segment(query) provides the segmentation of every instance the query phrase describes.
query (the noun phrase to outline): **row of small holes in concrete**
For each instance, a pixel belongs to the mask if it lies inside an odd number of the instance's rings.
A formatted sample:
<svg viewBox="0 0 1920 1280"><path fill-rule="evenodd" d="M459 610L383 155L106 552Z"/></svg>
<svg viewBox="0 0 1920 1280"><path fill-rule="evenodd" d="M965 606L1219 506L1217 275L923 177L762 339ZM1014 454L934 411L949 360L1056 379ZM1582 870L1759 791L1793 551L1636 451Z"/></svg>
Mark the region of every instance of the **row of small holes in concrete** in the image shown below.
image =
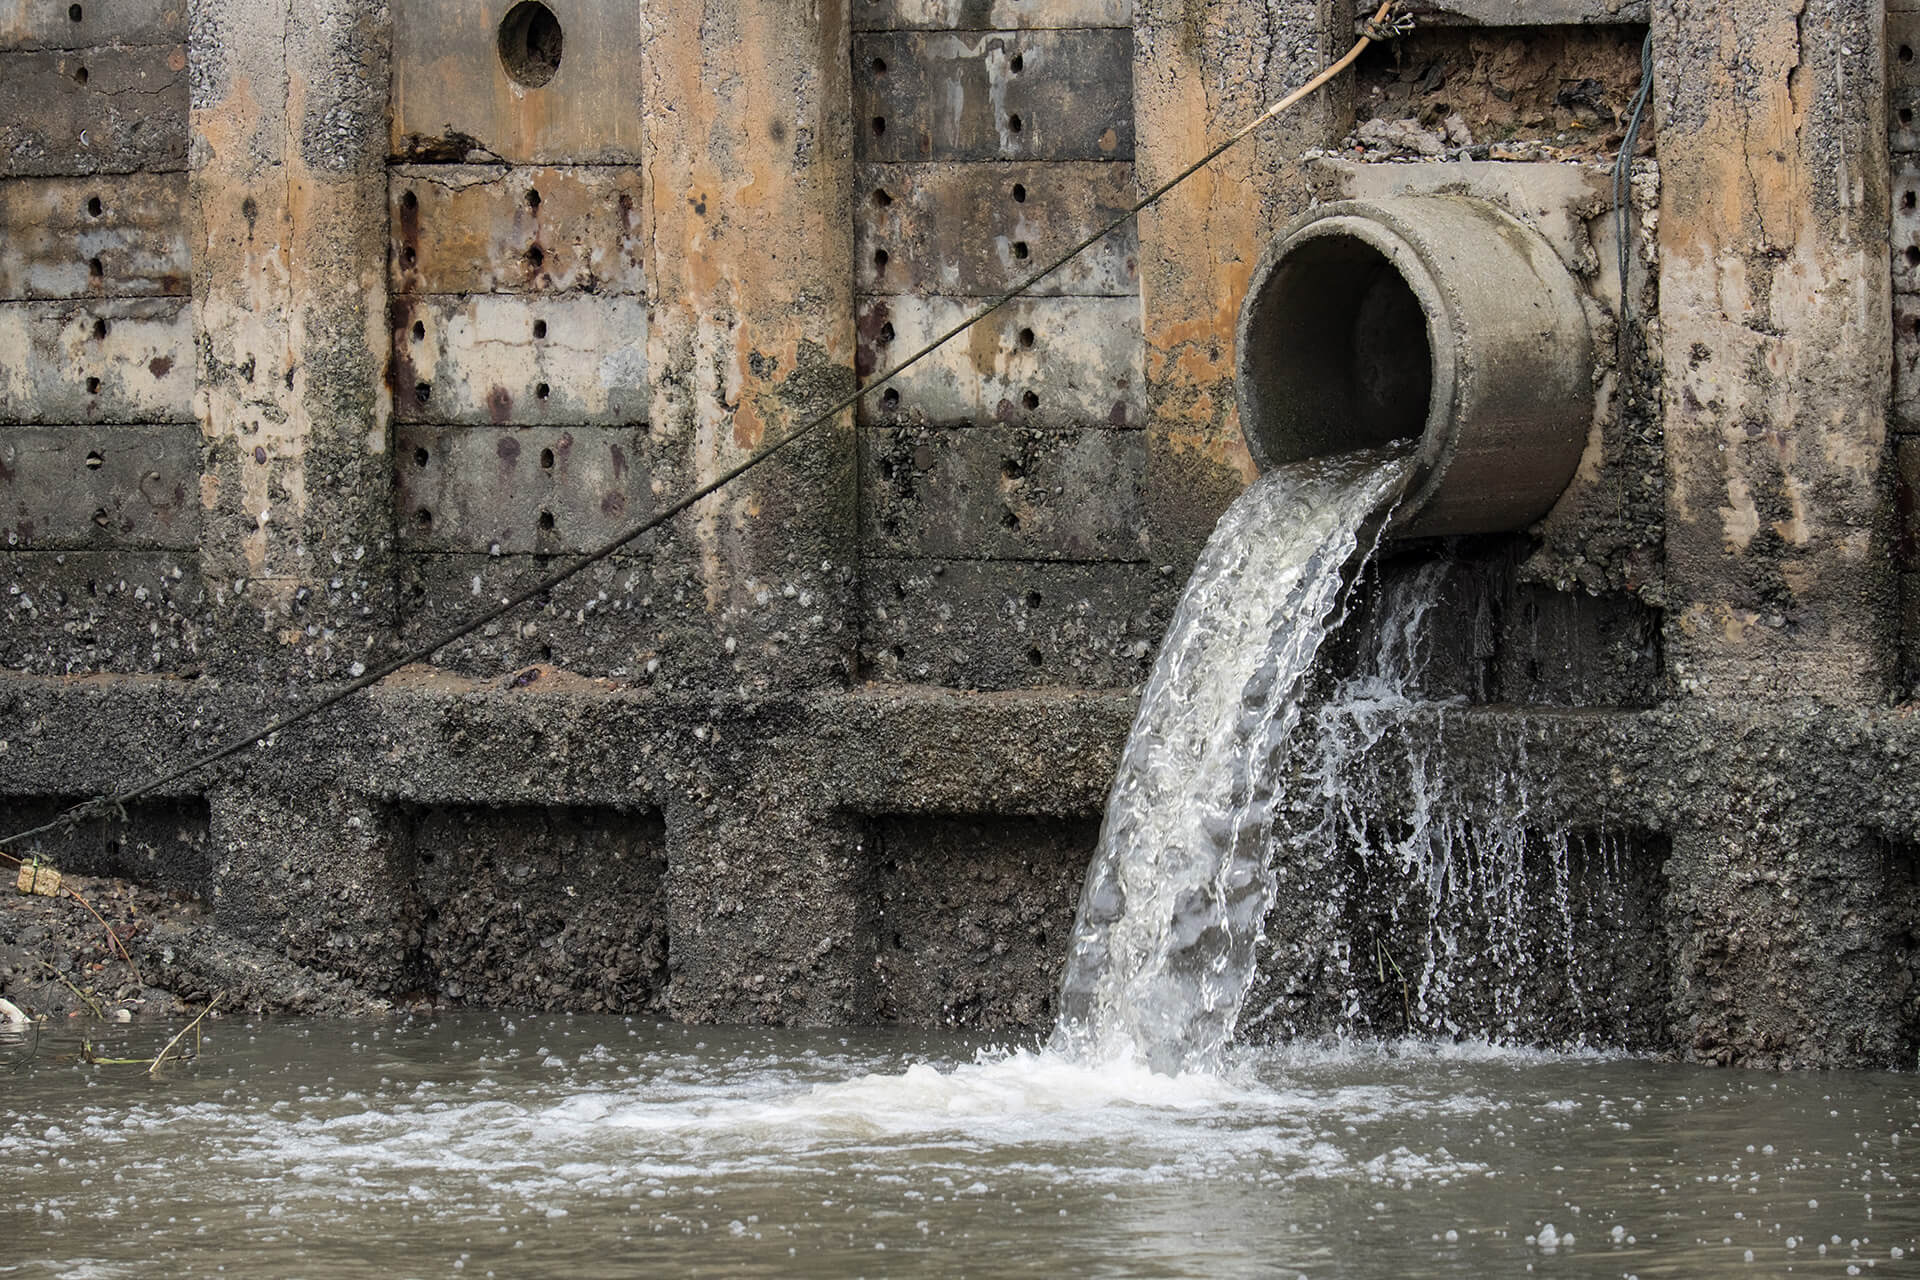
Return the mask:
<svg viewBox="0 0 1920 1280"><path fill-rule="evenodd" d="M421 530L431 530L433 523L433 515L429 508L421 507L416 510L415 521ZM538 526L543 531L554 531L556 527L555 519L551 511L541 510L538 516Z"/></svg>
<svg viewBox="0 0 1920 1280"><path fill-rule="evenodd" d="M1022 133L1024 126L1023 117L1016 113L1010 113L1007 118L1007 128L1010 133ZM876 77L886 76L889 67L883 58L875 57L870 61L870 69ZM886 118L882 116L874 116L871 121L872 131L876 137L884 136L887 126ZM1024 57L1016 52L1009 60L1008 65L1010 72L1017 74L1024 70Z"/></svg>
<svg viewBox="0 0 1920 1280"><path fill-rule="evenodd" d="M537 341L544 340L548 337L548 322L543 319L537 319L532 322L531 330L532 338ZM411 327L411 336L413 341L418 342L423 341L426 336L424 322L416 320Z"/></svg>
<svg viewBox="0 0 1920 1280"><path fill-rule="evenodd" d="M550 470L554 468L556 460L554 451L550 448L543 448L540 455L540 467L544 470ZM424 445L415 448L414 457L417 466L423 468L427 466L431 459L430 451Z"/></svg>
<svg viewBox="0 0 1920 1280"><path fill-rule="evenodd" d="M430 402L433 388L431 383L427 381L421 381L416 383L414 391L416 402L423 405ZM543 382L535 385L534 394L537 399L544 402L550 397L551 389L549 384Z"/></svg>

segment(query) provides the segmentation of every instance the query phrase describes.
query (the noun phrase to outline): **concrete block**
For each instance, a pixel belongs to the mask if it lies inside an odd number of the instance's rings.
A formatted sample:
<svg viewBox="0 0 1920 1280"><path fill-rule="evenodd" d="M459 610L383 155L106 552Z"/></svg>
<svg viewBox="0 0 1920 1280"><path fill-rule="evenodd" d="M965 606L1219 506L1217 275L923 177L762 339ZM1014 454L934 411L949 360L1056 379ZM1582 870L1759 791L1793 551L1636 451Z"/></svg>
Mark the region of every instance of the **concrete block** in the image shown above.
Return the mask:
<svg viewBox="0 0 1920 1280"><path fill-rule="evenodd" d="M1042 5L1026 0L989 0L984 5L976 0L867 0L855 6L854 27L860 31L928 30L995 30L1084 28L1131 28L1133 20L1133 0L1052 0Z"/></svg>
<svg viewBox="0 0 1920 1280"><path fill-rule="evenodd" d="M869 555L967 559L1142 560L1146 554L1143 497L1145 440L1142 432L1095 429L1069 433L1002 426L935 428L904 426L861 430L862 550Z"/></svg>
<svg viewBox="0 0 1920 1280"><path fill-rule="evenodd" d="M204 899L210 888L210 852L207 839L208 811L204 800L196 798L151 798L127 804L120 815L84 823L73 829L58 828L8 852L21 856L35 856L67 875L114 876L148 886ZM42 825L89 797L83 794L63 794L55 796L0 800L0 830L10 831Z"/></svg>
<svg viewBox="0 0 1920 1280"><path fill-rule="evenodd" d="M0 177L51 176L185 169L188 104L185 47L177 46L92 48L83 51L0 53Z"/></svg>
<svg viewBox="0 0 1920 1280"><path fill-rule="evenodd" d="M0 368L0 422L60 423L71 422L192 422L193 363L189 309L185 299L149 299L0 303L0 352L10 353Z"/></svg>
<svg viewBox="0 0 1920 1280"><path fill-rule="evenodd" d="M664 823L659 809L632 811L601 807L435 806L405 811L402 820L415 868L410 881L422 912L419 925L431 994L451 1004L500 1009L626 1013L658 1008L666 987L668 942L662 893L666 867Z"/></svg>
<svg viewBox="0 0 1920 1280"><path fill-rule="evenodd" d="M200 516L200 433L193 425L107 426L0 427L0 535L9 549L190 549L198 543Z"/></svg>
<svg viewBox="0 0 1920 1280"><path fill-rule="evenodd" d="M1145 416L1140 301L1136 298L1066 298L1017 299L980 322L964 339L951 342L900 374L884 390L862 399L860 411L863 424L876 425L907 421L935 424L1002 423L1023 426L1141 426ZM970 299L889 296L863 298L858 305L858 369L863 379L891 367L972 314L979 305Z"/></svg>
<svg viewBox="0 0 1920 1280"><path fill-rule="evenodd" d="M1891 179L1892 221L1891 232L1892 253L1891 264L1893 288L1896 293L1920 293L1920 155L1895 155L1892 160Z"/></svg>
<svg viewBox="0 0 1920 1280"><path fill-rule="evenodd" d="M200 646L209 638L209 618L198 558L193 553L124 551L48 552L10 550L0 557L0 669L49 675L66 675L78 672L177 672L200 665Z"/></svg>
<svg viewBox="0 0 1920 1280"><path fill-rule="evenodd" d="M1920 569L1920 437L1899 437L1895 444L1895 517L1893 554L1896 567L1906 575Z"/></svg>
<svg viewBox="0 0 1920 1280"><path fill-rule="evenodd" d="M648 446L644 428L437 427L412 425L395 428L395 527L398 544L410 550L552 554L593 549L647 516L653 502L645 462Z"/></svg>
<svg viewBox="0 0 1920 1280"><path fill-rule="evenodd" d="M1896 294L1893 299L1894 387L1890 425L1893 430L1920 431L1920 295Z"/></svg>
<svg viewBox="0 0 1920 1280"><path fill-rule="evenodd" d="M863 293L995 296L1020 283L1088 235L1123 214L1137 199L1130 163L1066 162L1042 165L915 164L862 166L855 209L857 285ZM1131 220L1031 291L1035 295L1128 295L1138 293L1137 231Z"/></svg>
<svg viewBox="0 0 1920 1280"><path fill-rule="evenodd" d="M407 166L392 169L390 186L393 241L390 259L391 288L400 294L527 293L578 290L593 293L637 294L644 292L643 179L639 169L606 167Z"/></svg>
<svg viewBox="0 0 1920 1280"><path fill-rule="evenodd" d="M1920 126L1915 119L1916 110L1920 110L1920 45L1920 4L1907 0L1888 4L1885 22L1888 124L1890 148L1895 153L1920 151Z"/></svg>
<svg viewBox="0 0 1920 1280"><path fill-rule="evenodd" d="M1496 27L1539 25L1578 25L1620 23L1646 24L1649 20L1649 0L1402 0L1401 7L1423 25L1454 25ZM1355 24L1370 18L1378 7L1377 1L1353 0Z"/></svg>
<svg viewBox="0 0 1920 1280"><path fill-rule="evenodd" d="M51 0L11 0L0 6L0 50L84 49L104 45L178 45L187 36L187 5L178 0L82 0L76 3L56 3Z"/></svg>
<svg viewBox="0 0 1920 1280"><path fill-rule="evenodd" d="M183 296L188 292L189 270L186 210L187 174L181 173L125 175L108 180L97 178L20 179L0 184L0 300L146 296Z"/></svg>
<svg viewBox="0 0 1920 1280"><path fill-rule="evenodd" d="M1156 571L1147 565L988 561L898 560L870 558L863 565L860 652L862 674L876 683L912 683L976 689L1012 689L1045 686L1130 687L1145 679L1165 624L1171 596Z"/></svg>
<svg viewBox="0 0 1920 1280"><path fill-rule="evenodd" d="M940 32L857 35L854 39L855 158L865 163L939 160L1131 160L1133 152L1132 32L1126 28L1060 31Z"/></svg>
<svg viewBox="0 0 1920 1280"><path fill-rule="evenodd" d="M1099 818L1014 818L973 815L889 815L873 820L870 855L874 860L872 909L879 981L879 1019L911 1025L963 1027L979 1031L1048 1030L1053 1022L1053 1000L1087 865L1098 842Z"/></svg>
<svg viewBox="0 0 1920 1280"><path fill-rule="evenodd" d="M624 425L646 421L650 391L647 370L648 313L644 300L633 297L530 297L499 295L400 297L392 302L395 417L402 422Z"/></svg>
<svg viewBox="0 0 1920 1280"><path fill-rule="evenodd" d="M502 31L507 5L474 6L459 0L401 0L393 6L392 152L398 158L430 162L589 163L639 163L643 133L642 72L647 26L630 10L586 0L547 0L546 7L559 22L558 41L542 41L540 32ZM528 50L529 36L540 49ZM557 51L557 66L546 67Z"/></svg>

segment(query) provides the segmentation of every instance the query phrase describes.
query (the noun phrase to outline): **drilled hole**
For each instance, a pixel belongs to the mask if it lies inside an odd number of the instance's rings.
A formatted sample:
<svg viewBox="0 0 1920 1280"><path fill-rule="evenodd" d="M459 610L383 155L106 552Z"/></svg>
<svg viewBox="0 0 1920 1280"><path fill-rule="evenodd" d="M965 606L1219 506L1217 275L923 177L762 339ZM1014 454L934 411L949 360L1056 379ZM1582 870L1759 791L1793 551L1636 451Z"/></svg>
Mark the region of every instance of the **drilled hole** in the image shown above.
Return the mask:
<svg viewBox="0 0 1920 1280"><path fill-rule="evenodd" d="M401 197L402 208L410 212L418 208L418 196L413 190L406 190Z"/></svg>
<svg viewBox="0 0 1920 1280"><path fill-rule="evenodd" d="M884 408L891 410L896 409L900 402L900 392L896 389L889 387L882 392L881 401Z"/></svg>
<svg viewBox="0 0 1920 1280"><path fill-rule="evenodd" d="M102 528L108 527L110 520L109 514L105 508L99 508L93 513L92 520L95 525Z"/></svg>
<svg viewBox="0 0 1920 1280"><path fill-rule="evenodd" d="M87 452L85 464L89 470L96 470L103 466L104 460L103 456L98 450Z"/></svg>
<svg viewBox="0 0 1920 1280"><path fill-rule="evenodd" d="M1018 260L1026 260L1029 256L1029 247L1026 241L1017 241L1012 244L1013 256Z"/></svg>
<svg viewBox="0 0 1920 1280"><path fill-rule="evenodd" d="M1009 115L1008 122L1008 127L1010 132L1017 133L1021 132L1023 128L1023 120L1021 116L1017 114Z"/></svg>
<svg viewBox="0 0 1920 1280"><path fill-rule="evenodd" d="M542 268L544 261L544 252L541 246L537 243L529 246L526 255L526 259L531 268L537 269Z"/></svg>
<svg viewBox="0 0 1920 1280"><path fill-rule="evenodd" d="M423 322L416 320L411 327L411 335L414 341L423 341L425 336L425 328Z"/></svg>
<svg viewBox="0 0 1920 1280"><path fill-rule="evenodd" d="M530 188L526 195L526 202L529 208L533 210L538 210L541 204L541 196L537 189Z"/></svg>
<svg viewBox="0 0 1920 1280"><path fill-rule="evenodd" d="M1013 510L1004 510L1001 519L1001 525L1010 530L1018 530L1020 526L1019 516Z"/></svg>
<svg viewBox="0 0 1920 1280"><path fill-rule="evenodd" d="M888 67L886 62L883 58L875 57L870 61L870 68L873 74L877 76L886 74Z"/></svg>
<svg viewBox="0 0 1920 1280"><path fill-rule="evenodd" d="M883 324L878 334L878 341L883 344L889 344L895 339L895 331L890 322Z"/></svg>
<svg viewBox="0 0 1920 1280"><path fill-rule="evenodd" d="M555 456L552 448L543 448L540 455L540 465L542 469L552 469L555 464Z"/></svg>
<svg viewBox="0 0 1920 1280"><path fill-rule="evenodd" d="M110 326L107 320L103 318L96 318L93 327L93 335L96 340L104 340L108 335Z"/></svg>
<svg viewBox="0 0 1920 1280"><path fill-rule="evenodd" d="M889 647L889 654L897 661L904 661L906 657L906 651L902 645L896 644Z"/></svg>
<svg viewBox="0 0 1920 1280"><path fill-rule="evenodd" d="M92 217L100 217L103 212L103 204L99 196L95 195L88 198L86 205L87 213Z"/></svg>
<svg viewBox="0 0 1920 1280"><path fill-rule="evenodd" d="M1027 198L1027 190L1023 183L1015 183L1012 188L1012 198L1017 203L1024 203Z"/></svg>
<svg viewBox="0 0 1920 1280"><path fill-rule="evenodd" d="M1900 108L1897 113L1899 121L1902 125L1908 125L1912 123L1913 117L1913 111L1909 108Z"/></svg>
<svg viewBox="0 0 1920 1280"><path fill-rule="evenodd" d="M1025 597L1025 603L1027 608L1032 609L1037 609L1042 603L1042 597L1040 593L1036 591L1029 591Z"/></svg>
<svg viewBox="0 0 1920 1280"><path fill-rule="evenodd" d="M507 75L516 83L529 88L542 87L552 80L561 62L563 46L563 30L551 9L536 0L523 0L509 8L498 29L498 52Z"/></svg>
<svg viewBox="0 0 1920 1280"><path fill-rule="evenodd" d="M1016 53L1010 58L1009 67L1010 71L1017 74L1024 70L1024 60L1022 54Z"/></svg>
<svg viewBox="0 0 1920 1280"><path fill-rule="evenodd" d="M70 21L76 23L80 23L83 19L84 14L83 7L79 4L73 4L68 7L67 13Z"/></svg>
<svg viewBox="0 0 1920 1280"><path fill-rule="evenodd" d="M871 126L875 137L884 135L886 128L886 121L884 117L880 116L872 117Z"/></svg>
<svg viewBox="0 0 1920 1280"><path fill-rule="evenodd" d="M535 390L535 394L537 399L544 401L549 398L550 392L549 384L543 382L536 385Z"/></svg>
<svg viewBox="0 0 1920 1280"><path fill-rule="evenodd" d="M415 448L414 455L414 459L417 465L424 468L428 463L430 456L428 449L423 446Z"/></svg>
<svg viewBox="0 0 1920 1280"><path fill-rule="evenodd" d="M416 524L422 528L430 528L432 523L432 514L429 509L423 507L418 509L415 514Z"/></svg>
<svg viewBox="0 0 1920 1280"><path fill-rule="evenodd" d="M79 66L74 73L74 78L77 84L84 85L88 83L90 77L88 69L84 66Z"/></svg>
<svg viewBox="0 0 1920 1280"><path fill-rule="evenodd" d="M98 281L104 276L104 270L102 260L98 257L94 257L88 262L89 275L93 280Z"/></svg>
<svg viewBox="0 0 1920 1280"><path fill-rule="evenodd" d="M423 381L416 383L415 392L417 403L426 404L431 398L432 390L430 383Z"/></svg>
<svg viewBox="0 0 1920 1280"><path fill-rule="evenodd" d="M1038 408L1040 402L1038 394L1031 390L1027 390L1022 397L1022 402L1025 408L1030 411Z"/></svg>
<svg viewBox="0 0 1920 1280"><path fill-rule="evenodd" d="M1899 60L1903 63L1911 63L1914 59L1914 49L1909 45L1902 44L1899 49L1898 54Z"/></svg>
<svg viewBox="0 0 1920 1280"><path fill-rule="evenodd" d="M555 528L555 520L552 512L543 510L539 513L538 524L541 529L550 531Z"/></svg>
<svg viewBox="0 0 1920 1280"><path fill-rule="evenodd" d="M1014 459L1003 460L1002 472L1003 478L1010 480L1016 480L1024 476L1024 468L1018 460Z"/></svg>
<svg viewBox="0 0 1920 1280"><path fill-rule="evenodd" d="M1028 663L1036 668L1043 664L1043 656L1037 648L1030 648L1026 654Z"/></svg>
<svg viewBox="0 0 1920 1280"><path fill-rule="evenodd" d="M85 381L85 386L86 390L89 395L97 395L100 390L101 384L101 380L96 376L92 377L88 377Z"/></svg>
<svg viewBox="0 0 1920 1280"><path fill-rule="evenodd" d="M415 249L409 245L402 248L401 257L403 267L411 268L416 264L417 256Z"/></svg>
<svg viewBox="0 0 1920 1280"><path fill-rule="evenodd" d="M1021 328L1018 333L1018 343L1023 348L1032 348L1035 344L1035 332L1030 328Z"/></svg>
<svg viewBox="0 0 1920 1280"><path fill-rule="evenodd" d="M874 205L880 208L888 207L893 203L893 199L888 191L883 188L875 188L871 198Z"/></svg>
<svg viewBox="0 0 1920 1280"><path fill-rule="evenodd" d="M1920 266L1920 247L1908 246L1904 252L1905 259L1909 265Z"/></svg>
<svg viewBox="0 0 1920 1280"><path fill-rule="evenodd" d="M546 338L548 333L548 327L547 322L543 319L533 321L532 331L533 337L537 340Z"/></svg>
<svg viewBox="0 0 1920 1280"><path fill-rule="evenodd" d="M1915 208L1917 203L1920 203L1920 197L1917 197L1916 192L1909 190L1902 194L1902 207L1910 210Z"/></svg>
<svg viewBox="0 0 1920 1280"><path fill-rule="evenodd" d="M888 251L883 248L878 248L873 255L873 262L877 270L884 270L890 260Z"/></svg>

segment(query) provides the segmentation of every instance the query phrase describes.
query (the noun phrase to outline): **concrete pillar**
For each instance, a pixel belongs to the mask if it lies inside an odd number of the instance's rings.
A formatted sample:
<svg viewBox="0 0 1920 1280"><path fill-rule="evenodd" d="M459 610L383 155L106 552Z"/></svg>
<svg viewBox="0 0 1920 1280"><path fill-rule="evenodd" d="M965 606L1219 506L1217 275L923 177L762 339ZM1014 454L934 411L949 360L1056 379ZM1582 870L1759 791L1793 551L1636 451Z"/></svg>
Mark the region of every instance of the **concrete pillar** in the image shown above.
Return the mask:
<svg viewBox="0 0 1920 1280"><path fill-rule="evenodd" d="M1155 558L1184 574L1220 513L1255 474L1238 429L1234 398L1232 336L1248 278L1269 235L1307 203L1298 156L1305 149L1330 143L1351 125L1350 78L1341 78L1197 174L1140 218L1140 274L1146 350L1149 521ZM1349 4L1321 0L1276 4L1247 0L1137 0L1135 10L1136 173L1143 193L1160 185L1277 98L1308 79L1353 43Z"/></svg>
<svg viewBox="0 0 1920 1280"><path fill-rule="evenodd" d="M1754 701L1778 715L1792 699L1855 705L1882 697L1892 665L1884 474L1891 349L1882 5L1835 0L1656 0L1652 8L1656 54L1655 127L1662 179L1659 231L1660 346L1666 373L1668 656L1671 677L1716 751L1737 754ZM1726 793L1693 805L1674 833L1670 873L1676 934L1675 1038L1703 1060L1843 1065L1890 1060L1894 1050L1886 949L1855 936L1872 894L1878 847L1843 814L1806 812L1795 773L1755 759Z"/></svg>
<svg viewBox="0 0 1920 1280"><path fill-rule="evenodd" d="M221 627L232 640L217 651L227 674L304 680L344 675L377 655L393 620L389 563L391 524L386 368L385 168L388 77L386 9L352 0L288 7L247 0L194 0L190 29L190 219L197 379L196 408L204 436L202 571Z"/></svg>
<svg viewBox="0 0 1920 1280"><path fill-rule="evenodd" d="M687 487L711 477L817 413L853 386L854 332L851 201L853 180L846 0L816 6L792 0L708 0L692 4L648 0L644 96L651 229L650 422L657 439L687 460L679 475ZM743 688L842 685L850 676L854 637L851 586L854 545L854 433L851 413L703 503L674 529L675 551L694 560L725 666Z"/></svg>

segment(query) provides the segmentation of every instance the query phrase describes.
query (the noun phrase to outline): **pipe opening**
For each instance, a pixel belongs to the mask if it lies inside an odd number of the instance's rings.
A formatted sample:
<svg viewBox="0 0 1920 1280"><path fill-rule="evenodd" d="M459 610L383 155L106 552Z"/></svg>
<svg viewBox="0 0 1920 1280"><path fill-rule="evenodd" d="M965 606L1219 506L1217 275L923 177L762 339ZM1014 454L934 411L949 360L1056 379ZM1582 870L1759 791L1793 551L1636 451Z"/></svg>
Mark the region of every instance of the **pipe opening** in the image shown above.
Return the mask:
<svg viewBox="0 0 1920 1280"><path fill-rule="evenodd" d="M1432 354L1427 318L1416 293L1387 256L1374 246L1347 236L1327 235L1303 243L1272 272L1259 294L1248 298L1250 348L1241 354L1242 385L1261 405L1286 408L1263 422L1257 449L1265 465L1280 465L1308 458L1420 439L1427 422L1433 381Z"/></svg>

